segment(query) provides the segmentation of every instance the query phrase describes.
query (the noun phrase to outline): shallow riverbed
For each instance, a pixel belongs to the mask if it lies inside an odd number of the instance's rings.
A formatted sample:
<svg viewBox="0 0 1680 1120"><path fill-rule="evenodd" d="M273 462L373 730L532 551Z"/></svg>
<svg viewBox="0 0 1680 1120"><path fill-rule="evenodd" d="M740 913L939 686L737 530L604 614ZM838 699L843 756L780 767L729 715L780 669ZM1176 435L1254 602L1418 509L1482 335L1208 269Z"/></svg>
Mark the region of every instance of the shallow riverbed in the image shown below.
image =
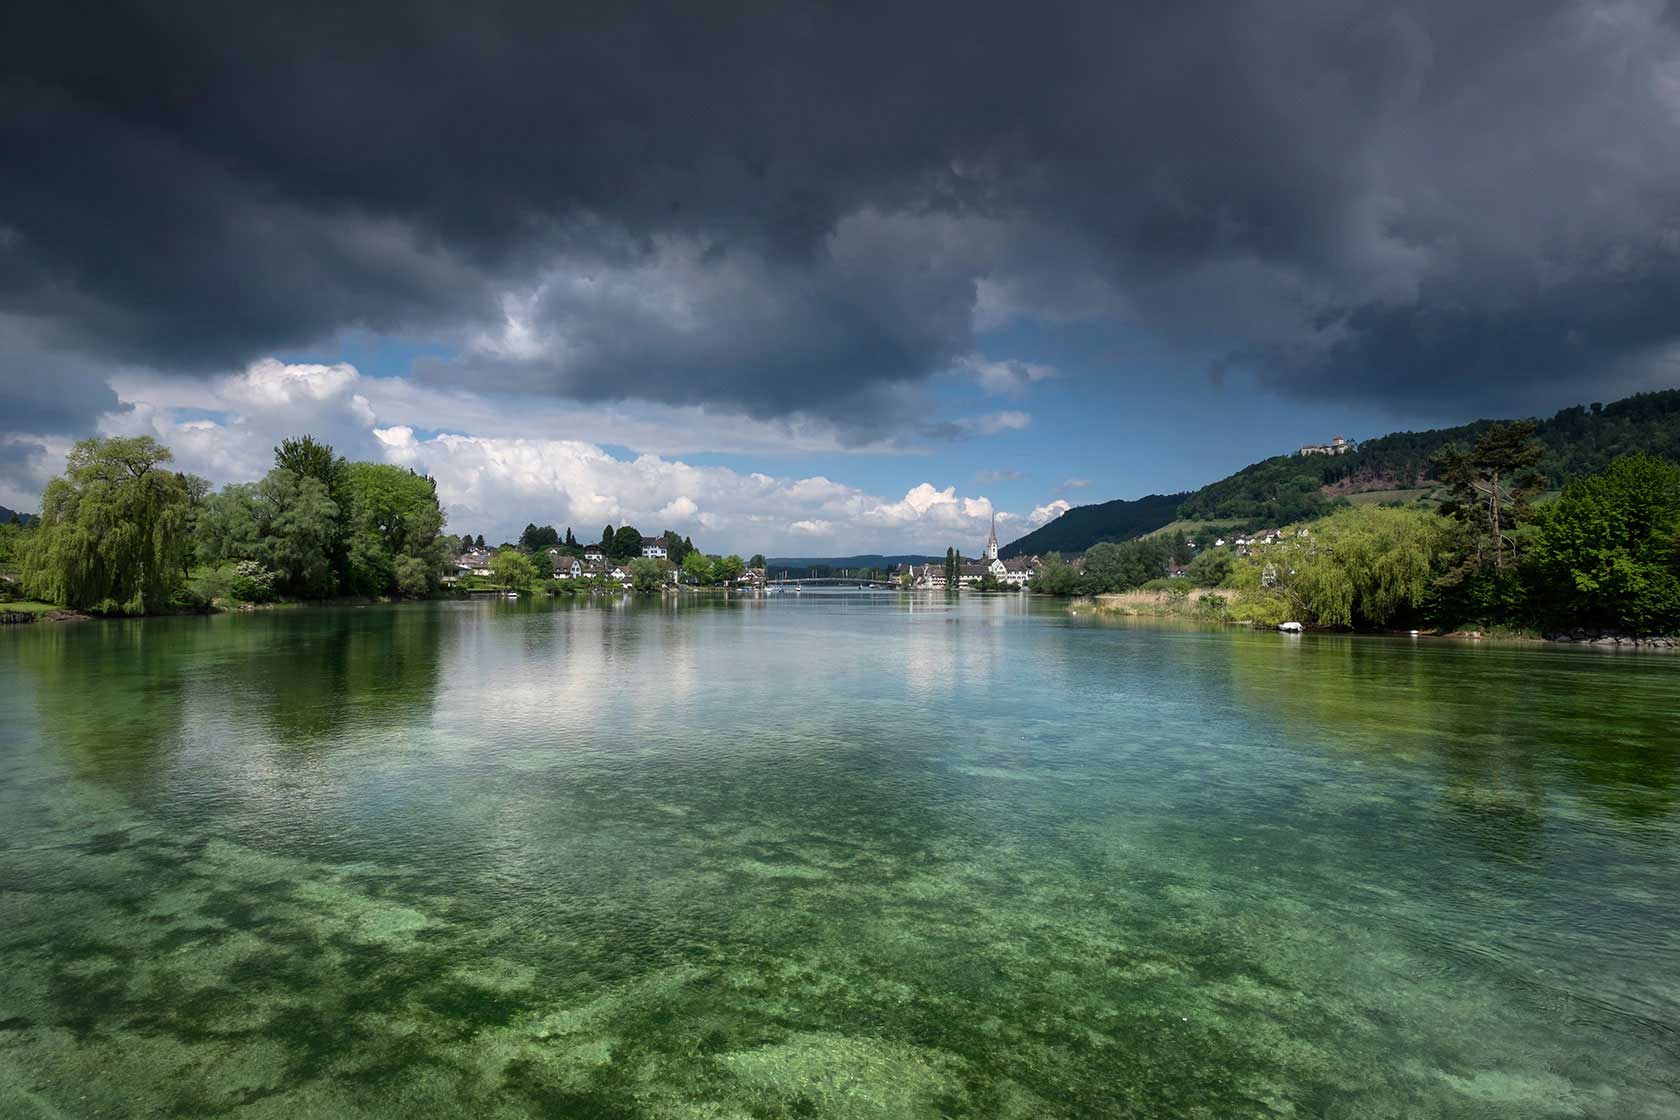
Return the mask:
<svg viewBox="0 0 1680 1120"><path fill-rule="evenodd" d="M320 1117L1234 1116L1651 1118L1680 1116L1680 658L1579 649L1204 631L1079 618L1019 596L808 595L672 607L503 601L4 628L0 640L0 1115Z"/></svg>

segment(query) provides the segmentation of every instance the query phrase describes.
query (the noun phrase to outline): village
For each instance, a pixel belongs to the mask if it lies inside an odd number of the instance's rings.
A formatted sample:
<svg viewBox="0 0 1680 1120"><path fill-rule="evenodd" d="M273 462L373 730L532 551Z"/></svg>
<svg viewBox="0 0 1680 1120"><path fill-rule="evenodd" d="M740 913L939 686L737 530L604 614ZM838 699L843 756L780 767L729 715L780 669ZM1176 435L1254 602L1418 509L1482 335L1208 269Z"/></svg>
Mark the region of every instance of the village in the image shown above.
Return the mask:
<svg viewBox="0 0 1680 1120"><path fill-rule="evenodd" d="M772 570L761 554L746 562L737 557L706 556L674 533L640 539L631 552L604 543L579 546L572 541L535 547L510 543L492 549L479 542L460 551L441 580L446 587L467 592L522 590L547 578L550 591L603 591L715 589L764 594L815 582L856 583L924 591L1022 591L1034 589L1034 579L1050 564L1062 564L1078 573L1084 570L1086 556L1026 555L1003 558L993 519L993 527L977 558L967 558L950 548L945 559L900 563L887 570L849 570L831 575L801 576L798 570ZM1180 579L1191 575L1190 564L1199 553L1225 550L1239 558L1292 537L1307 538L1309 528L1257 530L1228 537L1209 533L1188 537L1162 561L1159 579ZM506 565L498 565L497 556L512 552L531 566L529 578L509 583Z"/></svg>

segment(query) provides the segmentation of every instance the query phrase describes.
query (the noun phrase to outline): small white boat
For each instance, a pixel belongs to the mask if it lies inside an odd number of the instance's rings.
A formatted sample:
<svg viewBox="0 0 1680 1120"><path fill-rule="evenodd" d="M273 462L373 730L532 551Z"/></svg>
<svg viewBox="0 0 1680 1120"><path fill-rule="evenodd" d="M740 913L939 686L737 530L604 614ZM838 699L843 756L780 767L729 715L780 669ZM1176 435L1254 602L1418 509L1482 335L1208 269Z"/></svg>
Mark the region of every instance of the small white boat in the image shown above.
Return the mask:
<svg viewBox="0 0 1680 1120"><path fill-rule="evenodd" d="M1283 633L1299 634L1303 632L1303 627L1301 623L1297 622L1285 622L1278 625L1277 629Z"/></svg>
<svg viewBox="0 0 1680 1120"><path fill-rule="evenodd" d="M519 594L513 591L505 592L505 597L508 599L515 599L519 598Z"/></svg>

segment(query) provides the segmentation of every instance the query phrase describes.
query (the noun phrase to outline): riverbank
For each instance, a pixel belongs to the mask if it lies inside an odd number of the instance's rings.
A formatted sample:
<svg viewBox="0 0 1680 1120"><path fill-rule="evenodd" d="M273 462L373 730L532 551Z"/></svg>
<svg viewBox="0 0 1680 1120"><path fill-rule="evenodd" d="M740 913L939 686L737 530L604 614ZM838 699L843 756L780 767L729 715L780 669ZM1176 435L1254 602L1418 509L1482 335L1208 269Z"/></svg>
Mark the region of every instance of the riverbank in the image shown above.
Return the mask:
<svg viewBox="0 0 1680 1120"><path fill-rule="evenodd" d="M38 621L84 621L91 617L83 613L65 609L52 604L33 600L0 602L0 625L32 623Z"/></svg>
<svg viewBox="0 0 1680 1120"><path fill-rule="evenodd" d="M1187 592L1140 590L1073 599L1069 604L1069 611L1139 618L1154 618L1271 630L1278 624L1267 617L1251 617L1239 592L1223 589L1199 589ZM1600 648L1652 650L1680 650L1680 636L1640 636L1611 631L1578 629L1552 634L1507 627L1478 630L1322 630L1328 632L1390 637L1447 638L1474 641L1588 645ZM1322 629L1308 626L1309 631Z"/></svg>

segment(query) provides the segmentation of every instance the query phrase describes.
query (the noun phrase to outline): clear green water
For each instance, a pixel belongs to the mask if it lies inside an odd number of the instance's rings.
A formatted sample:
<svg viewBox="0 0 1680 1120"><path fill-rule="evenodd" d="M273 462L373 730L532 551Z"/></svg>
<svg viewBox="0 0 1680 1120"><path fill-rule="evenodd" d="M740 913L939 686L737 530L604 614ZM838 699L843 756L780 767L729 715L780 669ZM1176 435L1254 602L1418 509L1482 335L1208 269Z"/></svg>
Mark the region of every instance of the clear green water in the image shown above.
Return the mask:
<svg viewBox="0 0 1680 1120"><path fill-rule="evenodd" d="M1680 657L1104 625L1010 597L944 602L811 596L674 609L500 602L4 629L0 644L0 1116L567 1117L1185 1116L1635 1118L1680 1116Z"/></svg>

